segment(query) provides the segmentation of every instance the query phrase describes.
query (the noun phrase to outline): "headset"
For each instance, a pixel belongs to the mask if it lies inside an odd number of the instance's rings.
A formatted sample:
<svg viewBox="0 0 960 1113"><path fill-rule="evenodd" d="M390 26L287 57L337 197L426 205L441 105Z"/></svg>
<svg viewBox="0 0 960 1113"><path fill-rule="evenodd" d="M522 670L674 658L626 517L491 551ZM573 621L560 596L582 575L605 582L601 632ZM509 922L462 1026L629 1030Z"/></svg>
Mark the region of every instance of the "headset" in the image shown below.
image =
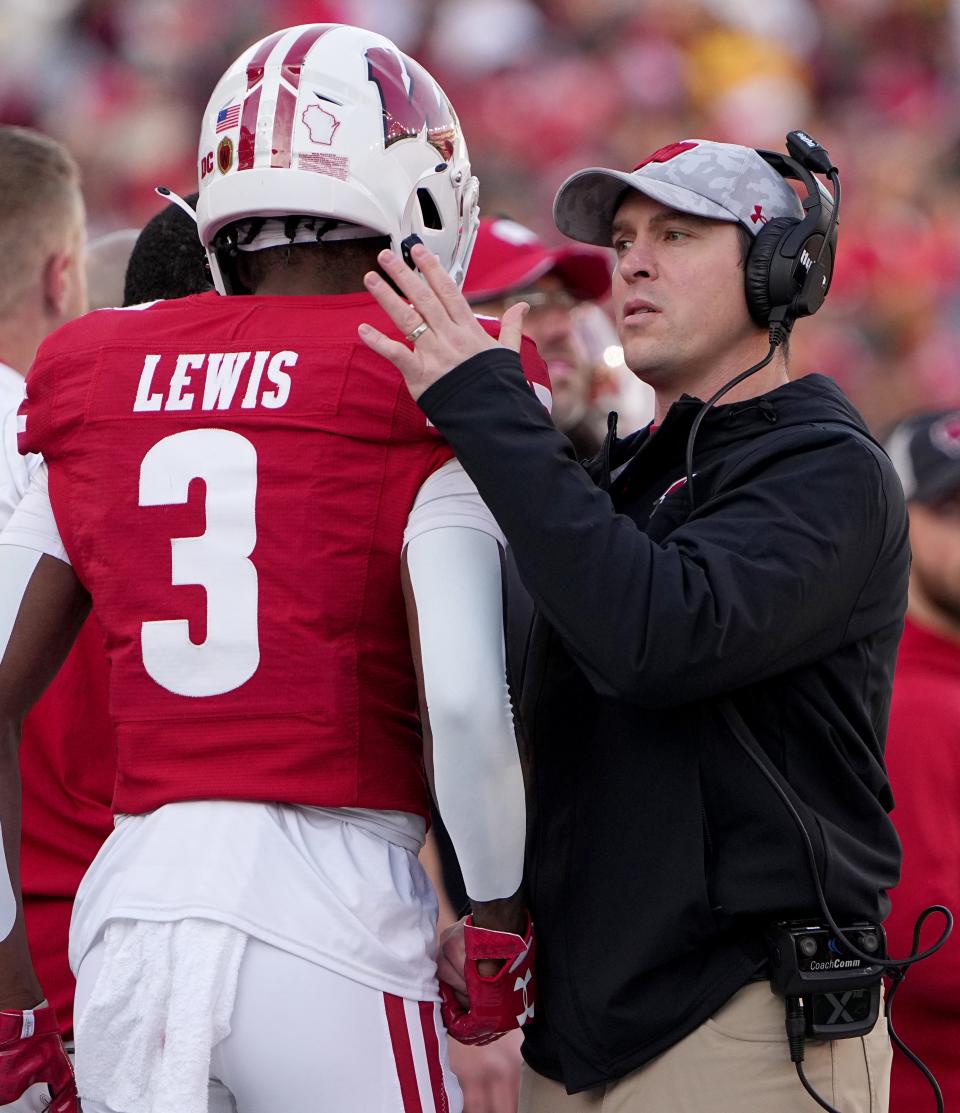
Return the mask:
<svg viewBox="0 0 960 1113"><path fill-rule="evenodd" d="M704 403L692 425L686 448L686 488L691 512L695 509L693 461L693 445L703 418L723 395L768 364L798 318L814 314L822 305L831 284L837 245L841 191L838 172L825 148L803 130L793 130L785 137L789 155L758 148L757 154L784 178L799 181L807 194L802 199L803 218L777 217L767 222L753 240L745 264L745 289L747 305L753 321L769 330L770 347L764 359L733 378ZM833 188L833 196L813 175L827 176Z"/></svg>
<svg viewBox="0 0 960 1113"><path fill-rule="evenodd" d="M745 285L748 308L755 323L767 327L779 324L788 332L797 318L814 314L820 307L830 287L836 252L840 195L839 176L825 149L806 133L798 130L787 134L787 146L791 156L763 149L757 151L761 158L784 178L799 181L805 190L802 219L780 217L770 220L755 237L745 265ZM814 172L827 176L833 186L833 197L816 179Z"/></svg>

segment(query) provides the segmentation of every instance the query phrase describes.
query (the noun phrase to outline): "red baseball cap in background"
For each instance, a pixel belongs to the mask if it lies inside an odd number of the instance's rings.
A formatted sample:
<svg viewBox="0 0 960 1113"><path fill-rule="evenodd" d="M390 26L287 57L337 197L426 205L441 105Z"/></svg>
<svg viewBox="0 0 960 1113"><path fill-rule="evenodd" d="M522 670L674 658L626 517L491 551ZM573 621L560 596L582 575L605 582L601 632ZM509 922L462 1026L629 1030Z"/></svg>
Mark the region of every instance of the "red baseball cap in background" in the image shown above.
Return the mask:
<svg viewBox="0 0 960 1113"><path fill-rule="evenodd" d="M611 263L604 252L585 246L570 246L549 251L534 232L519 223L506 219L482 218L462 291L470 303L480 303L494 300L529 287L540 278L549 274L556 275L570 294L578 300L597 301L609 295L611 286Z"/></svg>

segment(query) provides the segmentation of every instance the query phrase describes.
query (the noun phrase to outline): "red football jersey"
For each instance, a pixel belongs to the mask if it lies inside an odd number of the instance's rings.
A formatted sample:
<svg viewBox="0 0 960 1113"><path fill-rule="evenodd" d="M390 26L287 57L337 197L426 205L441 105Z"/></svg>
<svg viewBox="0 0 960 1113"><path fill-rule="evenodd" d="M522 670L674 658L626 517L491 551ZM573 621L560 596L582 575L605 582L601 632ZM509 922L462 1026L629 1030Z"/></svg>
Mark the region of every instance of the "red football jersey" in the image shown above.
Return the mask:
<svg viewBox="0 0 960 1113"><path fill-rule="evenodd" d="M890 954L900 957L910 953L917 916L930 904L943 904L957 914L960 897L960 644L907 617L899 649L890 713L885 758L896 806L891 814L903 847L901 882L891 891L891 914L885 924ZM960 941L955 930L940 952L911 968L891 1008L893 1023L901 1039L932 1070L941 1087L946 1109L960 1109L960 1061L956 1042L960 1027ZM929 1084L907 1057L897 1053L893 1057L889 1108L896 1113L926 1110L933 1105ZM941 933L944 919L937 913L924 925L920 946L928 947Z"/></svg>
<svg viewBox="0 0 960 1113"><path fill-rule="evenodd" d="M74 898L82 876L113 827L111 803L116 765L112 726L107 713L108 672L100 627L91 615L54 681L24 720L20 759L23 801L23 822L21 844L21 875L26 925L32 957L45 996L56 1008L64 1038L72 1038L72 1012L75 983L67 961L68 934Z"/></svg>
<svg viewBox="0 0 960 1113"><path fill-rule="evenodd" d="M111 666L110 702L119 751L114 810L140 813L174 800L225 798L427 812L416 689L400 582L402 535L415 495L426 478L451 457L451 451L410 397L398 372L359 341L356 329L363 320L398 335L371 297L363 293L336 297L228 297L206 294L137 310L99 311L63 327L44 342L29 377L21 451L43 452L49 468L51 501L69 558L93 598ZM528 341L522 354L530 381L546 386L545 367Z"/></svg>

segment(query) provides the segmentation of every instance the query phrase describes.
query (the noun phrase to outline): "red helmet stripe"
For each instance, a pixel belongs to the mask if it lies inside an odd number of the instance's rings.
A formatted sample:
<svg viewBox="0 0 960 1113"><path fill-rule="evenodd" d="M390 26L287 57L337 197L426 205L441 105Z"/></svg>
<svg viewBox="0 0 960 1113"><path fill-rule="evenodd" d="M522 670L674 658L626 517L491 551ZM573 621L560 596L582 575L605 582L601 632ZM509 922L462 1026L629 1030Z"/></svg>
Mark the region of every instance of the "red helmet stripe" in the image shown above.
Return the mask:
<svg viewBox="0 0 960 1113"><path fill-rule="evenodd" d="M296 97L284 84L285 80L294 90L299 88L301 70L308 52L329 29L325 24L310 28L299 36L284 56L280 69L281 80L279 84L272 139L271 167L289 168L291 164L291 153Z"/></svg>
<svg viewBox="0 0 960 1113"><path fill-rule="evenodd" d="M246 66L248 92L245 98L242 112L237 154L237 170L252 169L254 162L256 135L256 129L265 65L270 53L286 32L280 30L261 42Z"/></svg>
<svg viewBox="0 0 960 1113"><path fill-rule="evenodd" d="M248 92L262 80L265 64L270 53L286 32L281 30L263 40L247 65L247 86Z"/></svg>
<svg viewBox="0 0 960 1113"><path fill-rule="evenodd" d="M252 93L248 94L245 100L241 122L238 146L238 157L237 170L252 169L254 162L257 119L262 88L258 86Z"/></svg>
<svg viewBox="0 0 960 1113"><path fill-rule="evenodd" d="M284 58L281 67L281 76L291 84L297 90L299 86L301 68L309 51L313 46L330 28L326 25L318 25L308 29L297 39Z"/></svg>

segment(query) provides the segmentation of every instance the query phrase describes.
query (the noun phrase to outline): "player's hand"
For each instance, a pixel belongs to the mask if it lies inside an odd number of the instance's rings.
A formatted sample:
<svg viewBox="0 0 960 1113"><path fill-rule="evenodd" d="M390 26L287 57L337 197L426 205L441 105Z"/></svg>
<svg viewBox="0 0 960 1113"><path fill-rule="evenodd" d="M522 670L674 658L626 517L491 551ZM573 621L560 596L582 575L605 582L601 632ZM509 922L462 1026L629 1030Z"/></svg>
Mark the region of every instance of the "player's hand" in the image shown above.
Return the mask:
<svg viewBox="0 0 960 1113"><path fill-rule="evenodd" d="M520 1030L514 1030L489 1046L466 1046L452 1040L449 1044L449 1059L451 1067L459 1080L464 1099L464 1113L516 1113L519 1096L521 1063L520 1045L523 1039Z"/></svg>
<svg viewBox="0 0 960 1113"><path fill-rule="evenodd" d="M440 982L453 990L464 1009L469 1007L466 982L464 974L466 959L464 932L467 917L463 917L444 931L441 937L438 958L438 977Z"/></svg>
<svg viewBox="0 0 960 1113"><path fill-rule="evenodd" d="M405 296L401 298L380 275L372 271L365 274L364 285L401 332L408 338L422 323L428 326L412 342L413 348L388 337L372 326L364 324L359 327L359 336L371 349L394 364L402 374L414 399L450 370L482 351L503 347L519 352L523 318L529 306L521 302L507 310L501 321L499 341L490 336L479 322L457 286L440 264L439 260L422 245L416 245L410 254L422 274L414 273L393 251L385 250L378 255L378 263Z"/></svg>
<svg viewBox="0 0 960 1113"><path fill-rule="evenodd" d="M44 1105L48 1113L80 1113L73 1070L62 1043L56 1014L52 1006L46 1005L33 1010L17 1011L0 1011L0 1107L14 1103L37 1083L49 1087L49 1103Z"/></svg>
<svg viewBox="0 0 960 1113"><path fill-rule="evenodd" d="M462 929L465 951L464 977L468 1007L464 1007L454 987L444 981L440 981L441 1011L448 1033L459 1042L469 1044L485 1044L516 1028L521 1028L534 1017L535 1003L534 958L535 946L532 921L528 920L524 936L475 927L468 916ZM478 963L486 960L500 960L503 964L497 974L487 977L480 975Z"/></svg>

